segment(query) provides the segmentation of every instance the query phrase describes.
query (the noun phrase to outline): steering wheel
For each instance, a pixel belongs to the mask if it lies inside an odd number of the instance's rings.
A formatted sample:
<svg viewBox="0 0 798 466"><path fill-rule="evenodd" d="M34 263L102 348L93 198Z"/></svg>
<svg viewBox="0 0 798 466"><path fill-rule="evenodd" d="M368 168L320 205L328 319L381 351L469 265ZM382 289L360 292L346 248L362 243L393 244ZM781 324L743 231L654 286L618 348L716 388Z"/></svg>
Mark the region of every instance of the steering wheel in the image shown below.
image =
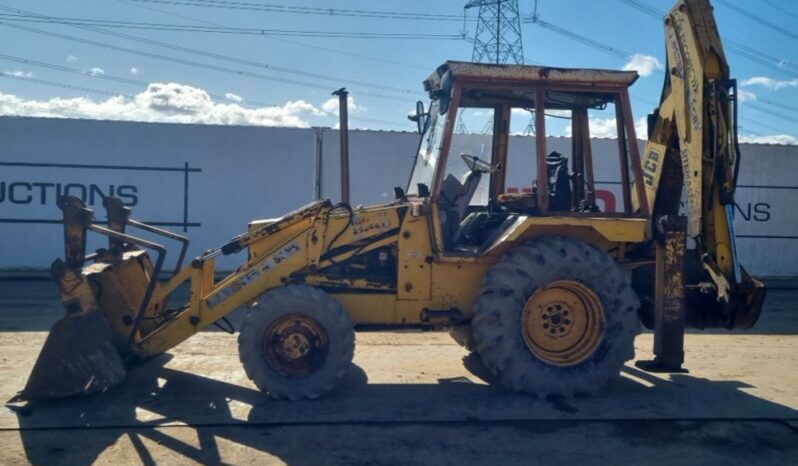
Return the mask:
<svg viewBox="0 0 798 466"><path fill-rule="evenodd" d="M465 153L461 153L460 155L463 160L470 170L474 172L489 173L493 173L501 169L501 167L499 164L493 165L488 162L483 160L476 156Z"/></svg>

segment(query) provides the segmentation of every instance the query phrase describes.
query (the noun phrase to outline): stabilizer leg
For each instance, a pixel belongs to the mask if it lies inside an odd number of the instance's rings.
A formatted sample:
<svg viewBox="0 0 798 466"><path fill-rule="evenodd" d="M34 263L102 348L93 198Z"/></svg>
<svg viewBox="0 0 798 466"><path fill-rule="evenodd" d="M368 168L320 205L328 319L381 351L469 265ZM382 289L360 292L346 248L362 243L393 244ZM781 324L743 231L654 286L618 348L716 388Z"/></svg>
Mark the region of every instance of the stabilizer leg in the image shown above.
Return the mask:
<svg viewBox="0 0 798 466"><path fill-rule="evenodd" d="M685 304L685 289L686 218L682 216L663 216L658 219L658 234L656 254L656 283L655 306L654 360L636 362L636 367L651 372L687 372L682 366L684 359Z"/></svg>

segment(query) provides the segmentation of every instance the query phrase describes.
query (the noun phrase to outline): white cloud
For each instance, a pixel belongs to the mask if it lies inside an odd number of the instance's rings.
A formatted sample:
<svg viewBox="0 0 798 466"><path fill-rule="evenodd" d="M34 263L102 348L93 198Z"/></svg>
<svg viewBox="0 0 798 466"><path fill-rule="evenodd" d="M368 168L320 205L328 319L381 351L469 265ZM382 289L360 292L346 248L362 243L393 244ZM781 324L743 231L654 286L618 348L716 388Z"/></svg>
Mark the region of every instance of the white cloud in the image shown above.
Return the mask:
<svg viewBox="0 0 798 466"><path fill-rule="evenodd" d="M129 71L131 74L135 75L139 74L140 70L139 68L135 67L131 67Z"/></svg>
<svg viewBox="0 0 798 466"><path fill-rule="evenodd" d="M641 139L644 140L648 138L648 118L644 116L639 118L635 121L635 131L637 139Z"/></svg>
<svg viewBox="0 0 798 466"><path fill-rule="evenodd" d="M739 135L739 141L743 143L766 144L791 145L798 145L798 139L790 135L769 135L753 136Z"/></svg>
<svg viewBox="0 0 798 466"><path fill-rule="evenodd" d="M615 118L589 118L589 129L591 138L617 138L616 122ZM572 137L572 126L568 125L565 130L565 137Z"/></svg>
<svg viewBox="0 0 798 466"><path fill-rule="evenodd" d="M750 78L742 82L743 86L759 85L770 89L777 90L788 87L798 87L798 79L786 80L777 80L767 77L758 76Z"/></svg>
<svg viewBox="0 0 798 466"><path fill-rule="evenodd" d="M30 78L34 76L35 75L31 72L25 71L16 70L12 71L6 72L6 74L17 77L21 77Z"/></svg>
<svg viewBox="0 0 798 466"><path fill-rule="evenodd" d="M739 102L754 101L757 99L757 95L752 92L747 91L742 89L738 89L738 94Z"/></svg>
<svg viewBox="0 0 798 466"><path fill-rule="evenodd" d="M239 103L243 102L244 99L240 96L236 94L229 92L224 95L224 96L227 100Z"/></svg>
<svg viewBox="0 0 798 466"><path fill-rule="evenodd" d="M593 138L617 138L616 119L614 118L589 118L589 124L590 136Z"/></svg>
<svg viewBox="0 0 798 466"><path fill-rule="evenodd" d="M145 91L131 97L117 96L102 100L94 100L87 98L62 98L58 97L47 100L29 100L9 94L0 93L0 114L49 117L80 117L98 119L156 122L218 124L225 125L243 125L309 127L307 116L323 114L315 106L303 100L289 101L280 106L245 108L237 104L214 102L204 90L186 85L174 83L151 83Z"/></svg>
<svg viewBox="0 0 798 466"><path fill-rule="evenodd" d="M637 71L642 77L650 76L654 71L663 69L662 63L655 57L639 53L635 53L630 57L628 62L624 65L623 70L628 71Z"/></svg>
<svg viewBox="0 0 798 466"><path fill-rule="evenodd" d="M88 72L89 74L94 75L104 75L105 73L106 72L102 69L98 67L93 67L88 70Z"/></svg>
<svg viewBox="0 0 798 466"><path fill-rule="evenodd" d="M71 54L67 56L66 59L67 62L73 62L78 61L78 57L74 55Z"/></svg>
<svg viewBox="0 0 798 466"><path fill-rule="evenodd" d="M326 113L334 115L338 115L339 109L339 97L333 97L324 102L321 107L322 111ZM350 94L347 98L347 107L348 113L357 113L364 112L368 108L356 104L353 97Z"/></svg>

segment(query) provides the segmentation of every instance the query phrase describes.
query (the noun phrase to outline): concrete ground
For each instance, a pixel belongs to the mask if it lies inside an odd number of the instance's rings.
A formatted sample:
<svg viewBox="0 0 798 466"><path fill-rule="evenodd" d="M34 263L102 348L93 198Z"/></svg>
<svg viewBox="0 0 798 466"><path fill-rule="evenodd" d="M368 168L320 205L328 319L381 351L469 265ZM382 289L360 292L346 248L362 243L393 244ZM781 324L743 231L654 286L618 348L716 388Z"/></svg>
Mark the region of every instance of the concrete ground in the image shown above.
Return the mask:
<svg viewBox="0 0 798 466"><path fill-rule="evenodd" d="M104 393L46 403L6 406L0 410L0 464L220 464L574 464L794 464L798 455L798 330L797 290L771 290L761 322L753 331L686 335L688 374L648 374L627 364L620 378L596 397L540 400L487 385L490 379L481 364L440 332L358 333L354 365L341 386L320 400L298 402L276 401L262 396L246 378L238 361L235 337L218 331L201 332L170 352L132 370L124 383ZM0 281L0 399L8 399L22 388L50 326L62 314L53 285L46 282ZM637 339L637 359L651 358L652 335L646 333Z"/></svg>

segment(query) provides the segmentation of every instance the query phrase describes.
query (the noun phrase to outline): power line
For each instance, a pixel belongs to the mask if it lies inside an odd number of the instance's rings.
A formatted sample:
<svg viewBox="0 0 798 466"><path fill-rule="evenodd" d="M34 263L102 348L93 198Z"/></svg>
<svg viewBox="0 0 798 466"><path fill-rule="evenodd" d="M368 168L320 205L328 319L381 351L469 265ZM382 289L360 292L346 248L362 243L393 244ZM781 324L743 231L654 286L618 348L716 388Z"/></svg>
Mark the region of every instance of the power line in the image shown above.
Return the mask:
<svg viewBox="0 0 798 466"><path fill-rule="evenodd" d="M53 81L30 77L14 75L10 73L0 72L0 77L55 87L101 95L114 96L121 96L130 99L135 98L132 95L118 92L112 92L89 87L72 85L61 82ZM750 124L771 130L776 131L789 136L793 136L791 132L750 119L746 118L740 118ZM401 124L389 121L369 118L351 116L350 119L377 123L399 127L407 127L407 124ZM10 105L44 113L50 112L57 113L61 110L51 109L41 110L5 101L0 101L0 106L5 105ZM72 112L87 118L96 119L96 117L83 113ZM643 98L632 96L638 100L653 102ZM102 75L90 75L99 79ZM755 132L749 129L748 132Z"/></svg>
<svg viewBox="0 0 798 466"><path fill-rule="evenodd" d="M788 15L798 18L798 14L797 14L786 9L778 5L771 1L767 0L761 0L765 3L773 8L778 10Z"/></svg>
<svg viewBox="0 0 798 466"><path fill-rule="evenodd" d="M726 37L722 37L723 42L731 44L734 48L736 53L746 53L755 56L760 56L768 60L769 62L767 66L775 70L795 76L795 72L790 72L783 69L785 67L798 70L798 66L783 59L774 56L760 50L755 49L733 40Z"/></svg>
<svg viewBox="0 0 798 466"><path fill-rule="evenodd" d="M85 70L24 58L0 54L0 60L48 69L61 72L84 76L116 82L143 88L147 88L151 83L144 81L101 73L92 73ZM265 103L246 99L245 102L249 105L265 107L279 107L279 104L269 103ZM230 101L227 97L218 94L208 93L208 95L214 99L222 101Z"/></svg>
<svg viewBox="0 0 798 466"><path fill-rule="evenodd" d="M551 31L598 50L621 59L626 59L632 55L631 53L587 37L567 29L548 22L543 20L538 17L524 19L522 22L526 24L533 24L537 26Z"/></svg>
<svg viewBox="0 0 798 466"><path fill-rule="evenodd" d="M400 66L408 68L414 68L428 71L427 67L422 67L416 64L395 61L379 57L370 56L306 43L288 39L271 36L260 36L266 39L287 43L304 47L342 55L370 61ZM116 0L119 2L127 5L160 13L161 14L190 20L196 22L216 26L221 26L221 24L212 22L198 18L181 14L142 4L133 3L134 0Z"/></svg>
<svg viewBox="0 0 798 466"><path fill-rule="evenodd" d="M793 112L797 112L795 113L798 114L798 107L781 103L770 101L772 100L757 98L756 100L760 101L772 106L776 107Z"/></svg>
<svg viewBox="0 0 798 466"><path fill-rule="evenodd" d="M60 82L46 80L32 77L15 75L10 73L0 72L0 77L29 82L37 84L44 85L95 94L111 96L122 96L130 99L134 98L134 96L127 94L102 90L83 86L78 86Z"/></svg>
<svg viewBox="0 0 798 466"><path fill-rule="evenodd" d="M738 55L778 72L793 77L798 77L798 73L784 68L786 67L798 69L795 65L767 53L750 47L726 37L722 36L722 40L726 48ZM665 13L639 0L618 0L621 2L659 21L663 19Z"/></svg>
<svg viewBox="0 0 798 466"><path fill-rule="evenodd" d="M172 56L168 56L95 41L20 25L12 24L0 21L0 26L8 27L58 38L123 52L190 66L207 69L230 74L264 80L280 82L293 85L329 90L329 86L273 76L200 62ZM359 93L379 98L406 102L408 99L360 90ZM109 31L105 31L114 36L115 34Z"/></svg>
<svg viewBox="0 0 798 466"><path fill-rule="evenodd" d="M619 58L625 59L631 55L630 53L603 43L578 34L565 28L548 23L536 16L522 21L525 23L531 23L555 32ZM662 19L664 14L644 3L637 0L618 0L620 1L660 20ZM757 56L768 56L765 54L727 39L723 37L723 41L731 44L731 49L755 61ZM788 134L790 133L781 129L767 126L755 121L745 120L750 123ZM777 118L784 119L788 121L792 121L792 117L769 111L767 112ZM792 71L775 68L784 73L793 76L798 75ZM648 100L632 94L632 99L642 101ZM652 101L647 102L652 105L658 105ZM768 103L771 101L764 101L762 102Z"/></svg>
<svg viewBox="0 0 798 466"><path fill-rule="evenodd" d="M49 86L89 93L114 97L120 96L130 100L135 99L134 95L119 92L115 92L98 89L90 87L80 86L60 82L25 76L20 76L4 72L0 72L0 77L28 82L36 84ZM409 124L402 124L385 120L375 119L371 118L350 116L350 119L361 121L378 123L391 126L407 128ZM281 107L278 105L270 105L266 104L267 107ZM96 119L96 117L83 113L91 118ZM0 100L0 105L7 103ZM98 75L95 77L101 77Z"/></svg>
<svg viewBox="0 0 798 466"><path fill-rule="evenodd" d="M776 66L775 63L781 60L768 54L749 47L725 37L721 38L728 49L743 57L777 71L793 77L798 77L798 73ZM665 13L639 0L618 0L621 2L649 16L661 21ZM787 121L796 122L793 117L769 110L767 110L758 105L747 102L746 106L759 109L774 117ZM764 99L759 100L769 105L791 111L798 111L798 108ZM747 123L767 127L759 122L746 119ZM772 127L767 128L786 133L784 130ZM785 66L794 67L794 65L785 62Z"/></svg>
<svg viewBox="0 0 798 466"><path fill-rule="evenodd" d="M792 64L785 63L781 66L777 65L783 61L762 52L758 52L751 49L747 49L741 44L730 41L724 38L724 42L726 42L726 46L729 50L742 57L759 64L771 70L793 78L798 78L798 72L786 68L784 67L794 68Z"/></svg>
<svg viewBox="0 0 798 466"><path fill-rule="evenodd" d="M325 74L310 72L232 56L191 48L122 33L114 31L110 31L90 26L75 25L70 26L101 34L108 35L146 44L191 54L254 67L274 71L342 83L410 95L418 95L416 91L362 81L332 76ZM93 45L104 47L114 47L130 53L142 54L150 52L141 52L130 49L78 38L71 38L70 40L78 39L84 43L89 42ZM41 18L55 18L0 5L0 10L12 10L23 15ZM24 26L7 24L0 19L0 24L18 28L25 28ZM45 32L51 35L57 34L32 28L26 29L41 32ZM321 88L327 89L327 86L314 86ZM375 93L374 96L384 97ZM273 78L280 81L282 78Z"/></svg>
<svg viewBox="0 0 798 466"><path fill-rule="evenodd" d="M749 102L748 101L747 105L752 108L766 113L771 116L773 116L783 120L795 123L798 123L798 119L794 116L787 115L773 111L755 103Z"/></svg>
<svg viewBox="0 0 798 466"><path fill-rule="evenodd" d="M775 31L795 40L798 40L798 35L789 30L785 29L778 25L737 6L726 0L714 0L717 2L722 4L738 13Z"/></svg>
<svg viewBox="0 0 798 466"><path fill-rule="evenodd" d="M454 15L419 13L413 13L390 11L366 10L313 7L290 6L236 1L206 0L128 0L135 2L150 3L183 6L252 11L279 13L288 13L312 15L333 16L376 18L406 20L453 21L463 21L463 17Z"/></svg>
<svg viewBox="0 0 798 466"><path fill-rule="evenodd" d="M781 133L790 136L795 137L793 133L784 129L765 124L764 124L757 120L746 118L740 117L740 121L741 120L749 124Z"/></svg>
<svg viewBox="0 0 798 466"><path fill-rule="evenodd" d="M287 30L214 26L201 26L174 24L138 22L59 17L32 17L28 15L0 14L0 19L25 22L118 28L180 32L188 32L246 35L339 38L405 40L459 40L463 39L463 34L392 33L370 32L323 31L301 30Z"/></svg>

